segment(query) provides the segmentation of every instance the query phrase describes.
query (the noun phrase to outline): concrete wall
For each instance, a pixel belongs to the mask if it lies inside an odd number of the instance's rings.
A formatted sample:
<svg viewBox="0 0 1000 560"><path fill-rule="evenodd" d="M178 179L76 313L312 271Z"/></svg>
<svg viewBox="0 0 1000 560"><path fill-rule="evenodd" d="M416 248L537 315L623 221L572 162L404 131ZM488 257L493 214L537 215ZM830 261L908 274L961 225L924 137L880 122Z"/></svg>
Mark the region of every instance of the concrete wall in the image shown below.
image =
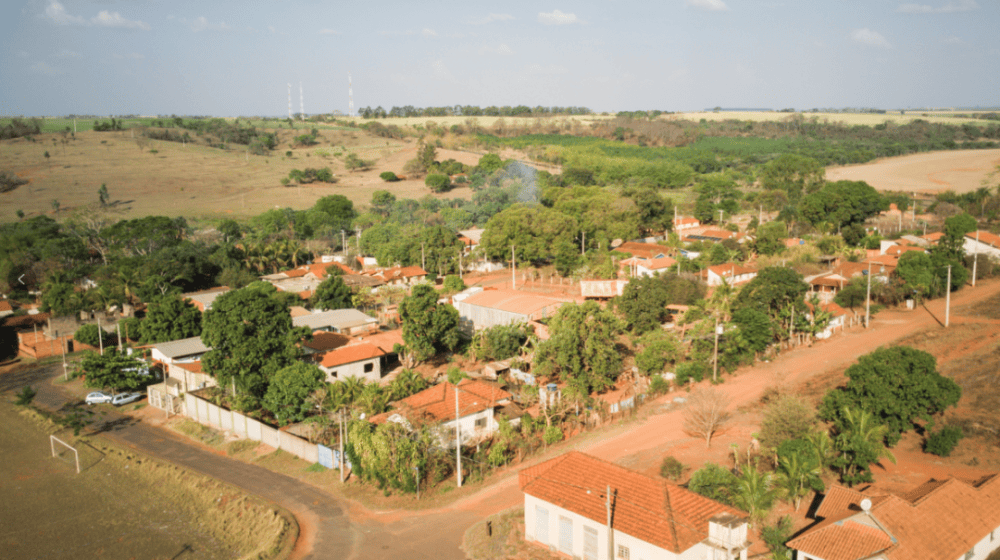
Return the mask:
<svg viewBox="0 0 1000 560"><path fill-rule="evenodd" d="M318 459L318 450L316 445L298 437L273 428L237 412L219 407L191 393L185 393L185 414L201 424L208 425L217 429L229 431L248 439L261 442L277 449L281 449L305 460L310 463L316 463Z"/></svg>
<svg viewBox="0 0 1000 560"><path fill-rule="evenodd" d="M463 444L467 442L483 438L495 432L498 428L498 424L494 417L493 409L490 408L485 410L459 418L458 422L461 430L461 436ZM442 435L443 440L450 433L449 447L454 447L454 432L456 420L441 423ZM481 427L476 427L476 421L483 420L486 424Z"/></svg>
<svg viewBox="0 0 1000 560"><path fill-rule="evenodd" d="M327 382L331 383L351 377L356 377L364 380L367 382L377 382L382 378L380 359L377 357L371 359L351 363L329 368L323 367L319 368L327 374ZM372 371L368 372L364 372L366 364L372 364Z"/></svg>
<svg viewBox="0 0 1000 560"><path fill-rule="evenodd" d="M499 325L506 325L527 322L531 318L527 315L474 305L461 301L457 306L460 317L460 326L465 334L470 336L474 331Z"/></svg>

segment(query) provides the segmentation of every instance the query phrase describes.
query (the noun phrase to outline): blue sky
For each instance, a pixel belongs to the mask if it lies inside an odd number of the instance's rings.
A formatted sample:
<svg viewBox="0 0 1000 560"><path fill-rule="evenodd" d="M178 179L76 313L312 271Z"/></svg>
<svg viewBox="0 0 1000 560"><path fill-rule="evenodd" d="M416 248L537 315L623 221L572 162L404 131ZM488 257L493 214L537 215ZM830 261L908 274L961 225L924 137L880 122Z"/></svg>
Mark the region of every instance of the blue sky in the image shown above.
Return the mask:
<svg viewBox="0 0 1000 560"><path fill-rule="evenodd" d="M279 115L287 113L287 83L293 83L293 111L299 112L299 82L303 83L306 113L347 111L347 76L353 75L354 106L530 105L586 106L597 111L648 109L688 111L712 107L875 107L886 108L1000 105L1000 3L996 0L695 0L556 2L328 2L313 0L275 0L259 2L159 0L32 0L26 3L6 2L0 9L0 115L124 114Z"/></svg>

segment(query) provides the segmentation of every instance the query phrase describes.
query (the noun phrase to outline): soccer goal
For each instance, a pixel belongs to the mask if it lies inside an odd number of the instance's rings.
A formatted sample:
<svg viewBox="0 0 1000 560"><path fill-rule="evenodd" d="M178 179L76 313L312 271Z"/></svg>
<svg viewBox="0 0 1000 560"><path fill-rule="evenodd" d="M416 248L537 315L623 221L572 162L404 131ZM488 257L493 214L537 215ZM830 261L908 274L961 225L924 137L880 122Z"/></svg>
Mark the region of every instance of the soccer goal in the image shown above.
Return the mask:
<svg viewBox="0 0 1000 560"><path fill-rule="evenodd" d="M56 443L60 444L74 453L76 468L78 474L81 472L80 469L79 455L77 449L53 435L50 435L50 444L53 457L61 457L65 452L61 446L60 448L61 452L57 453L56 448L57 448Z"/></svg>

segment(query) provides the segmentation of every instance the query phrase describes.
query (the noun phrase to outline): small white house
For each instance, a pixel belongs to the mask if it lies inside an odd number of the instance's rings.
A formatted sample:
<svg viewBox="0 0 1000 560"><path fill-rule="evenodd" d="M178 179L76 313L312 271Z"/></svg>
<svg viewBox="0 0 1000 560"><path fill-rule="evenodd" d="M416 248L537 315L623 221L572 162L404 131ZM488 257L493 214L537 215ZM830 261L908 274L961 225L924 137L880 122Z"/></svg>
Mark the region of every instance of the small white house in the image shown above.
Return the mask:
<svg viewBox="0 0 1000 560"><path fill-rule="evenodd" d="M362 379L366 382L377 382L382 378L381 359L386 353L376 345L366 342L361 342L340 347L322 354L318 361L318 366L327 376L327 382L331 383L353 377Z"/></svg>
<svg viewBox="0 0 1000 560"><path fill-rule="evenodd" d="M524 496L525 539L567 557L589 560L746 560L748 547L748 519L745 513L692 492L663 479L653 478L583 453L574 451L521 471L518 479Z"/></svg>
<svg viewBox="0 0 1000 560"><path fill-rule="evenodd" d="M151 358L154 363L158 362L167 365L177 362L193 362L198 360L211 349L202 342L201 337L193 337L191 338L155 344L152 348L151 353Z"/></svg>
<svg viewBox="0 0 1000 560"><path fill-rule="evenodd" d="M977 254L981 257L989 257L995 259L1000 259L1000 236L989 232L980 230L966 234L963 247L965 254L970 256Z"/></svg>
<svg viewBox="0 0 1000 560"><path fill-rule="evenodd" d="M700 273L702 278L710 287L721 286L723 278L730 286L740 284L747 283L757 276L757 270L745 266L733 263L726 263L720 265L712 266L707 268Z"/></svg>

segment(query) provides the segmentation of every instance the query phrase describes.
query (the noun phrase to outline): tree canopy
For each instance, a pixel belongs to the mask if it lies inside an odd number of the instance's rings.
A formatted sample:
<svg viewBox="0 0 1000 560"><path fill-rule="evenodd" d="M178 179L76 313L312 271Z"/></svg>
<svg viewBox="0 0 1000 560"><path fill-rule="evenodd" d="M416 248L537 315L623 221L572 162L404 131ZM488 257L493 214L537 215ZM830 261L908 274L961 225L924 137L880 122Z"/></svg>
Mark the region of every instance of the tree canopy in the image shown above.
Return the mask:
<svg viewBox="0 0 1000 560"><path fill-rule="evenodd" d="M141 339L145 344L171 341L200 336L202 329L202 314L195 306L176 295L171 294L159 297L148 304L146 316L140 323L140 333Z"/></svg>
<svg viewBox="0 0 1000 560"><path fill-rule="evenodd" d="M550 338L539 345L535 361L541 375L554 375L565 381L583 397L595 391L602 391L612 386L621 369L621 356L617 349L616 339L622 332L621 321L610 311L602 308L592 300L580 304L571 303L563 305L549 323Z"/></svg>
<svg viewBox="0 0 1000 560"><path fill-rule="evenodd" d="M399 304L399 313L402 324L402 336L407 349L417 361L427 360L443 349L454 349L459 341L459 318L457 310L451 305L438 304L438 294L434 288L425 284L420 284L413 287L411 294Z"/></svg>
<svg viewBox="0 0 1000 560"><path fill-rule="evenodd" d="M930 421L932 416L957 403L961 395L961 388L952 380L939 374L936 369L936 361L932 354L906 346L882 348L859 358L858 362L846 370L848 381L844 387L830 391L824 398L819 412L823 418L842 424L845 420L842 412L845 407L856 408L873 414L876 422L887 425L886 441L893 446L900 438L901 433L910 430L917 420Z"/></svg>
<svg viewBox="0 0 1000 560"><path fill-rule="evenodd" d="M331 267L327 269L327 276L317 287L312 297L311 303L315 309L328 310L344 309L353 307L352 302L352 292L344 283L340 269L336 267Z"/></svg>
<svg viewBox="0 0 1000 560"><path fill-rule="evenodd" d="M887 209L889 204L880 193L863 181L839 181L824 185L821 189L805 197L801 202L800 211L804 219L814 225L826 222L836 227L865 223L865 219Z"/></svg>
<svg viewBox="0 0 1000 560"><path fill-rule="evenodd" d="M294 362L278 370L271 379L262 402L263 406L274 415L279 424L284 425L290 422L302 422L312 406L306 401L311 394L322 387L325 375L316 365L299 361Z"/></svg>
<svg viewBox="0 0 1000 560"><path fill-rule="evenodd" d="M94 388L109 388L115 393L124 390L137 390L148 378L139 372L147 369L145 363L133 357L118 353L113 347L105 349L104 355L93 352L86 353L81 363L81 368L86 376L84 386Z"/></svg>
<svg viewBox="0 0 1000 560"><path fill-rule="evenodd" d="M275 298L276 288L264 282L256 282L244 288L227 292L216 299L211 310L205 313L202 341L212 349L202 358L205 370L212 375L223 388L233 381L241 390L259 398L265 394L271 379L278 370L289 365L298 357L299 350L295 343L310 335L308 328L294 328L288 307Z"/></svg>

